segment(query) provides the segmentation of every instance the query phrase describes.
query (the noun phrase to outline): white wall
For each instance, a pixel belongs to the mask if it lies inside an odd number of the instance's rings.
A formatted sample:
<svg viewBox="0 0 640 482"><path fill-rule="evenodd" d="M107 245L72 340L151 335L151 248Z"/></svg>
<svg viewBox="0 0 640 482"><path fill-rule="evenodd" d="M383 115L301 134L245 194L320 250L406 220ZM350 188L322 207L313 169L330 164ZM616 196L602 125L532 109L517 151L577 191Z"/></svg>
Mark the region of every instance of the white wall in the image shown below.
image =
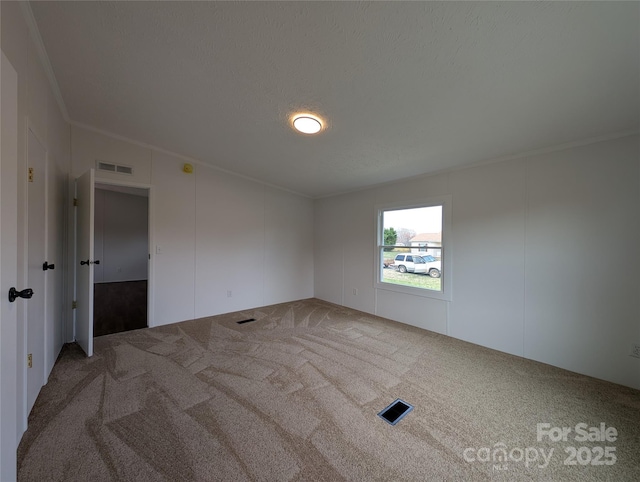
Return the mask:
<svg viewBox="0 0 640 482"><path fill-rule="evenodd" d="M638 136L615 142L603 143L575 149L569 155L559 152L542 157L528 164L526 191L528 198L526 230L525 317L525 357L640 388L640 359L629 357L631 342L639 343L640 317L638 294L640 263L640 241L639 230L640 216L639 169L640 157Z"/></svg>
<svg viewBox="0 0 640 482"><path fill-rule="evenodd" d="M524 186L526 165L524 159L511 162L495 164L456 172L451 175L451 189L453 197L453 302L450 306L450 335L454 337L513 354L522 355L524 334L525 234L526 203Z"/></svg>
<svg viewBox="0 0 640 482"><path fill-rule="evenodd" d="M312 297L314 289L313 284L314 258L313 254L315 245L313 235L313 205L311 201L273 188L264 187L264 210L264 272L263 297L265 304L280 303L292 300Z"/></svg>
<svg viewBox="0 0 640 482"><path fill-rule="evenodd" d="M263 262L266 254L264 247L265 227L264 216L264 187L259 185L251 186L243 179L201 168L197 170L196 185L196 205L195 243L196 249L195 303L196 319L209 314L260 306L264 296L265 272ZM278 254L279 257L285 258L286 253Z"/></svg>
<svg viewBox="0 0 640 482"><path fill-rule="evenodd" d="M262 185L212 170L200 167L196 174L196 221L195 240L196 244L195 315L199 317L309 297L313 296L313 210L311 201Z"/></svg>
<svg viewBox="0 0 640 482"><path fill-rule="evenodd" d="M151 180L151 150L132 143L113 138L91 130L73 125L71 129L71 145L72 155L71 174L74 179L80 176L91 168L95 168L98 160L110 163L126 165L133 168L133 175L124 174L105 171L96 171L96 180L114 181L126 183L149 184Z"/></svg>
<svg viewBox="0 0 640 482"><path fill-rule="evenodd" d="M148 234L148 197L96 188L95 195L94 253L95 259L100 260L100 264L95 266L94 273L94 283L100 283L147 280L148 274L149 239Z"/></svg>
<svg viewBox="0 0 640 482"><path fill-rule="evenodd" d="M18 251L17 255L18 273L15 283L17 287L26 287L27 253L27 177L27 133L30 128L42 142L47 152L47 230L45 244L47 261L56 265L56 269L47 273L47 288L45 312L45 344L40 355L33 356L45 360L45 376L49 374L65 339L64 328L64 319L67 307L67 301L64 296L66 280L64 267L66 263L65 240L66 227L65 206L67 195L67 183L70 164L70 128L60 111L55 97L50 88L45 71L39 59L36 47L31 39L19 2L0 2L1 14L1 48L18 73ZM24 397L26 371L25 336L24 328L26 324L24 302L18 305L18 394L18 440L26 426L27 415Z"/></svg>
<svg viewBox="0 0 640 482"><path fill-rule="evenodd" d="M152 251L153 279L153 319L149 321L151 327L195 318L195 265L196 181L196 175L182 172L182 166L179 160L169 155L153 152L153 196L152 213L154 229L154 247Z"/></svg>
<svg viewBox="0 0 640 482"><path fill-rule="evenodd" d="M156 326L185 320L305 298L313 297L313 201L197 163L192 174L183 173L184 159L150 148L144 147L75 126L72 130L72 173L77 175L94 166L96 159L134 166L134 177L108 173L96 173L98 178L151 186L150 207L153 245L151 251L152 274L150 298L152 302L150 326Z"/></svg>
<svg viewBox="0 0 640 482"><path fill-rule="evenodd" d="M315 201L315 293L317 297L441 333L484 346L640 389L640 360L629 356L631 342L640 343L640 282L637 274L640 270L640 141L638 135L561 150L548 154L480 166L378 187L355 193ZM382 203L412 201L445 194L452 197L452 302L374 289L374 205Z"/></svg>

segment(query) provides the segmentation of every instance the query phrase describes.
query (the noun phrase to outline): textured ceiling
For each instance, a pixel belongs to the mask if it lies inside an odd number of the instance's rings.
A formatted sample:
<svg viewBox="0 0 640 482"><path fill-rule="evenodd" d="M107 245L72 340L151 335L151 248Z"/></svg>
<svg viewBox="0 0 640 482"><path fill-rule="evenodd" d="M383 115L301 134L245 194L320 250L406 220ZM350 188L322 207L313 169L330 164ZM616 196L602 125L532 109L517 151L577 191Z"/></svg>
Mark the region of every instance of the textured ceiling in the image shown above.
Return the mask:
<svg viewBox="0 0 640 482"><path fill-rule="evenodd" d="M485 160L638 128L640 123L640 3L599 2L421 2L288 2L31 2L32 9L71 120L204 161L213 165L313 197L317 197ZM288 127L291 112L308 109L328 119L328 128L315 138L297 134Z"/></svg>

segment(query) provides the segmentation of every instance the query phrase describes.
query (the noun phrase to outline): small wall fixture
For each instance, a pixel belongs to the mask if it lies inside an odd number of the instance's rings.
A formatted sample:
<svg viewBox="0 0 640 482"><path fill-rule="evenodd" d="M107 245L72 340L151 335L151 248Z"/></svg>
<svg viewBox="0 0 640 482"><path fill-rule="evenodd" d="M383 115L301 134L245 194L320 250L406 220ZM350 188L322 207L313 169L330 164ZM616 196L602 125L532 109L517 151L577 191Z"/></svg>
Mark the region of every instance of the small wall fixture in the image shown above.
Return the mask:
<svg viewBox="0 0 640 482"><path fill-rule="evenodd" d="M305 134L315 134L321 131L323 125L321 120L315 116L308 114L298 114L293 117L292 123L294 128L298 131Z"/></svg>
<svg viewBox="0 0 640 482"><path fill-rule="evenodd" d="M193 167L191 164L186 163L183 167L183 171L186 173L193 173Z"/></svg>

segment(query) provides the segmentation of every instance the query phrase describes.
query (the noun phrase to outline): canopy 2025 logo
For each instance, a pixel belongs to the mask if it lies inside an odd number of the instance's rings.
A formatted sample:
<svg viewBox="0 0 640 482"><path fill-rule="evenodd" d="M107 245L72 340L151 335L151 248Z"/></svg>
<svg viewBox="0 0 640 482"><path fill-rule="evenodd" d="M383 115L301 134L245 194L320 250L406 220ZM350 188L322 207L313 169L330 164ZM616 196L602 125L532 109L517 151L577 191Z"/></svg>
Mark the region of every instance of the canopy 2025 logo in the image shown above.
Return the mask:
<svg viewBox="0 0 640 482"><path fill-rule="evenodd" d="M586 423L579 423L572 427L553 427L548 423L538 423L536 428L537 442L569 443L573 442L582 443L602 443L602 445L581 446L567 445L563 446L565 457L562 464L569 466L576 465L609 466L615 464L617 460L615 446L609 445L617 440L618 432L614 427L607 427L603 421L599 426L590 426ZM532 467L543 469L549 466L554 455L555 447L548 448L540 447L516 447L509 449L504 442L498 442L491 447L467 448L463 451L463 459L469 463L493 463L493 470L503 471L508 470L510 462L517 463L523 463L527 468Z"/></svg>

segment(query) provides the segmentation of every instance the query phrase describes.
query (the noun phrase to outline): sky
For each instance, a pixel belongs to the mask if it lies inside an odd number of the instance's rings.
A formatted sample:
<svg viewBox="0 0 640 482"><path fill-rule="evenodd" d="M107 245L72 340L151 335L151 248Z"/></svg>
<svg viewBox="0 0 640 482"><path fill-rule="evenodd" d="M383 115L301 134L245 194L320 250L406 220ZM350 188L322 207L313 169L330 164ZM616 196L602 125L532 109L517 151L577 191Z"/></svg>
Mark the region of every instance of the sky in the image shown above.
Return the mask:
<svg viewBox="0 0 640 482"><path fill-rule="evenodd" d="M441 232L442 228L442 206L433 206L421 208L404 209L393 211L384 211L384 229L392 227L397 231L401 228L406 228L414 231L418 234L423 233L434 233Z"/></svg>

